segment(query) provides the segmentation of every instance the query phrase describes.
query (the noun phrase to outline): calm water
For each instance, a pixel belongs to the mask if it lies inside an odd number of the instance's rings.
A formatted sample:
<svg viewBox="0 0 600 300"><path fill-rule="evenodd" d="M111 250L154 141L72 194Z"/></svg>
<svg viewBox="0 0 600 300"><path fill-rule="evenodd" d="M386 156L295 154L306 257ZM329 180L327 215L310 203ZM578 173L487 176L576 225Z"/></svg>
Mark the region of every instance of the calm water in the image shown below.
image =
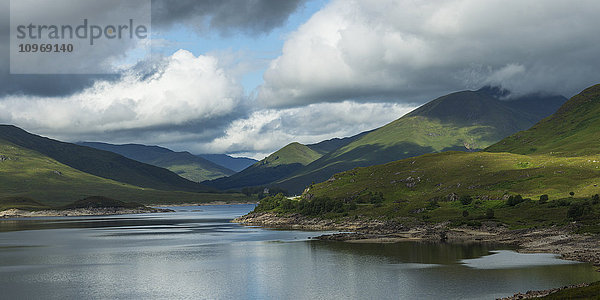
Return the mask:
<svg viewBox="0 0 600 300"><path fill-rule="evenodd" d="M25 220L0 220L0 298L8 299L29 298L58 299L72 298L121 299L165 298L186 299L283 299L340 299L344 298L377 299L490 299L532 289L542 289L576 283L600 280L600 275L589 265L559 260L547 254L526 255L484 245L458 245L419 243L375 244L359 244L314 241L307 238L322 234L315 232L272 230L240 226L227 221L251 210L253 205L181 207L175 213L102 217L60 218L44 218Z"/></svg>

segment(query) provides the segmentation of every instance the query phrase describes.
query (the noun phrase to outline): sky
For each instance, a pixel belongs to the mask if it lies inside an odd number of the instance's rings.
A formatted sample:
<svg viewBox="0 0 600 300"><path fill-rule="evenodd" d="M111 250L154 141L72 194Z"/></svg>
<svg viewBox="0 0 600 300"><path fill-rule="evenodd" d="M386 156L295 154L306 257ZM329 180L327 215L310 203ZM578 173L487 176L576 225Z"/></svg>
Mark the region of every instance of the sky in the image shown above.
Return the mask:
<svg viewBox="0 0 600 300"><path fill-rule="evenodd" d="M517 95L539 92L570 97L587 87L600 82L600 43L597 32L600 27L600 1L516 0L451 0L445 1L359 0L199 0L152 0L150 54L122 55L136 45L124 44L102 50L105 59L122 58L117 75L74 74L70 75L18 75L9 73L9 0L0 0L0 123L16 125L34 133L66 141L99 141L113 143L139 143L195 153L223 153L260 159L291 142L314 143L331 138L349 136L384 125L426 102L455 91L480 88L486 85L500 86ZM43 13L73 14L69 9L38 0Z"/></svg>

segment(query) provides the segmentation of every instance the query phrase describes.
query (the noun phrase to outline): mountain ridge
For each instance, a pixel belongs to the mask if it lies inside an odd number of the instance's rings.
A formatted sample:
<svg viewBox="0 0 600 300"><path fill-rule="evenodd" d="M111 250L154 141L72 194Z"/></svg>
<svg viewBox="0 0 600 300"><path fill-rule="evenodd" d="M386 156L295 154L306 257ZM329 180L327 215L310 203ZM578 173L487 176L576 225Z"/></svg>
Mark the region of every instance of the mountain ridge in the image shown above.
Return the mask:
<svg viewBox="0 0 600 300"><path fill-rule="evenodd" d="M111 152L59 141L33 134L12 125L0 125L0 139L24 148L38 152L66 165L89 174L136 186L166 190L175 190L195 192L204 192L215 191L212 188L187 180L168 170L139 162Z"/></svg>
<svg viewBox="0 0 600 300"><path fill-rule="evenodd" d="M186 151L178 152L163 147L137 144L123 144L119 145L115 144L96 142L79 142L77 144L115 153L140 162L160 167L165 168L191 181L200 182L205 180L214 179L234 174L236 172L198 156L192 154Z"/></svg>
<svg viewBox="0 0 600 300"><path fill-rule="evenodd" d="M371 131L350 143L327 154L291 175L276 182L273 184L297 193L310 183L324 181L336 173L354 168L380 164L423 154L455 150L476 151L483 149L511 134L530 127L545 116L552 108L556 109L567 100L563 96L527 95L511 100L501 100L489 94L489 90L481 89L476 91L461 91L439 97L419 107L398 119ZM535 108L546 100L550 102L542 111ZM523 105L531 102L537 102L534 106ZM485 114L486 111L493 111L493 114ZM519 112L519 108L528 110Z"/></svg>

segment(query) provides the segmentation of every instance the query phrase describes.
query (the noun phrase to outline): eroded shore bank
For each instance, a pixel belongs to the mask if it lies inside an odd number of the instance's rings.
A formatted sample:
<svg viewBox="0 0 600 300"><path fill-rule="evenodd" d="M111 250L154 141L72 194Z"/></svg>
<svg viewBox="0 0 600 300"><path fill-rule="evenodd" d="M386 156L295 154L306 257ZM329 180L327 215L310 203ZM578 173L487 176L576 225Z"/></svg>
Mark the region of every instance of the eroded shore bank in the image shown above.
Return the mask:
<svg viewBox="0 0 600 300"><path fill-rule="evenodd" d="M593 235L572 233L576 226L512 230L503 225L492 222L485 222L482 227L475 229L466 227L450 228L445 224L405 226L397 222L373 220L359 220L349 219L341 221L336 221L305 217L297 214L279 216L272 213L254 213L231 220L245 225L310 230L332 230L348 232L329 235L321 235L316 239L342 241L360 243L386 243L413 240L448 242L470 242L506 244L518 247L517 251L525 253L552 253L560 255L564 259L590 263L600 268L600 238Z"/></svg>

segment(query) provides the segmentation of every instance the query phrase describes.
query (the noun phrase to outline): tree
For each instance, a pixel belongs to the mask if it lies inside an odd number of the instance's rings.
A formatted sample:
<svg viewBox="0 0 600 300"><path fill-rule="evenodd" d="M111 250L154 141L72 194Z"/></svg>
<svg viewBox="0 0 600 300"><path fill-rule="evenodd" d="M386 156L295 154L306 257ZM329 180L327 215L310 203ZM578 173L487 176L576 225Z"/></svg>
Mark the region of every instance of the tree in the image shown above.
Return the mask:
<svg viewBox="0 0 600 300"><path fill-rule="evenodd" d="M572 190L569 194L572 198L575 194Z"/></svg>
<svg viewBox="0 0 600 300"><path fill-rule="evenodd" d="M469 216L469 212L467 210L463 210L462 215L464 217L468 217Z"/></svg>
<svg viewBox="0 0 600 300"><path fill-rule="evenodd" d="M592 204L596 204L600 203L600 195L598 194L596 194L592 196Z"/></svg>
<svg viewBox="0 0 600 300"><path fill-rule="evenodd" d="M539 203L542 204L546 203L549 199L548 195L544 194L545 195L541 195L539 199Z"/></svg>

